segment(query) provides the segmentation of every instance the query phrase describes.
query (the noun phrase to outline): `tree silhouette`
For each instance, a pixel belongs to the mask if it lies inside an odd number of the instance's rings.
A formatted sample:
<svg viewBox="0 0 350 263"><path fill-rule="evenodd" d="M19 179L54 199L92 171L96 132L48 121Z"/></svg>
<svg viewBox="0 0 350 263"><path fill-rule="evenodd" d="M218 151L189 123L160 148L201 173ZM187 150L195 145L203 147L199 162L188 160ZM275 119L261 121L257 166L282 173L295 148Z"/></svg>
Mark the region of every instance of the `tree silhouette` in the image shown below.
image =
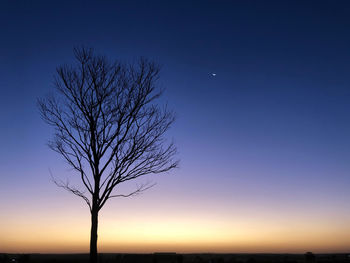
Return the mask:
<svg viewBox="0 0 350 263"><path fill-rule="evenodd" d="M165 140L164 135L174 121L174 114L165 107L161 107L156 104L156 100L161 96L161 91L157 89L155 85L159 75L159 68L156 64L145 59L141 59L135 64L124 64L117 62L110 62L106 57L95 55L92 49L82 48L75 48L74 53L77 63L72 66L65 65L57 68L55 79L55 93L37 101L42 118L55 129L54 139L48 144L51 149L60 154L77 173L82 183L81 187L73 186L68 182L54 180L57 185L84 199L90 209L91 215L90 262L97 262L97 245L98 213L109 199L116 197L126 197L135 195L153 186L148 183L138 185L134 191L127 193L120 193L116 191L120 184L137 178L144 175L166 172L178 166L178 161L173 159L176 152L176 147Z"/></svg>

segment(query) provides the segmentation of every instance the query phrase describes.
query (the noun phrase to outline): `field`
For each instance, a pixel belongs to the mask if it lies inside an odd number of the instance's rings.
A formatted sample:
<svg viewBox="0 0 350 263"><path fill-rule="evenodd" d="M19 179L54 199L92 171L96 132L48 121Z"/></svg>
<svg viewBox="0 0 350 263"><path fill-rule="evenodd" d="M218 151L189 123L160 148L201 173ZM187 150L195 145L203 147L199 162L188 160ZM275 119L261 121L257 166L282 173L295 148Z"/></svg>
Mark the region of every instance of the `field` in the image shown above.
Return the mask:
<svg viewBox="0 0 350 263"><path fill-rule="evenodd" d="M270 263L299 263L306 262L335 263L346 262L350 263L350 256L347 254L303 254L217 254L213 253L203 254L187 254L165 253L143 254L116 254L112 253L108 254L99 254L99 262L102 263ZM10 262L13 263L19 262L24 263L38 262L36 263L89 263L88 254L4 254L0 254L0 263Z"/></svg>

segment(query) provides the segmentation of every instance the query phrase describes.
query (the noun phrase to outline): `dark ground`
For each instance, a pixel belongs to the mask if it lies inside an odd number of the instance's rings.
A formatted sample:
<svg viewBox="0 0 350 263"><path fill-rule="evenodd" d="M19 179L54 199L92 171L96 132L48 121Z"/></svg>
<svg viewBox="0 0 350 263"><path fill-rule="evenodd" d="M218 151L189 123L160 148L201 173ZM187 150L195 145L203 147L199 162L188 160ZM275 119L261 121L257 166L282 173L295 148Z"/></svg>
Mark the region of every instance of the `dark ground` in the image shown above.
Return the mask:
<svg viewBox="0 0 350 263"><path fill-rule="evenodd" d="M107 254L99 254L100 263L270 263L293 263L312 262L327 263L333 262L335 263L346 262L350 263L350 258L349 254L317 254L315 255L311 253L303 254L214 254L185 254L165 253L143 254L122 254L111 253ZM9 262L14 263L18 262L25 263L39 262L38 263L88 263L88 254L4 254L0 254L0 263L8 263Z"/></svg>

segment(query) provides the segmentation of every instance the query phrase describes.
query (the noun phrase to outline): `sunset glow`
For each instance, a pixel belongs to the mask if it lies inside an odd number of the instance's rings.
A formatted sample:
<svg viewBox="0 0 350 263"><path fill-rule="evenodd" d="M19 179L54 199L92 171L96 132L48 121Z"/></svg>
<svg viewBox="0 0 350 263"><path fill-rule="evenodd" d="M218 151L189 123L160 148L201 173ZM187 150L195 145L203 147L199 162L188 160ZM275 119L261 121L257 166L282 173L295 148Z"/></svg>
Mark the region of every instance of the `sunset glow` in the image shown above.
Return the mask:
<svg viewBox="0 0 350 263"><path fill-rule="evenodd" d="M136 220L132 222L102 219L99 237L101 252L127 252L148 253L164 251L193 252L244 252L259 253L263 252L302 253L306 247L316 252L346 252L349 228L347 222L338 222L339 225L330 227L327 222L315 219L315 223L304 224L293 220L278 222L251 220L220 219L220 221L213 221L199 220L194 218L178 219L165 218L154 220L150 218L140 221ZM53 221L55 227L44 225L21 226L19 222L14 229L2 230L0 241L4 250L9 252L72 253L88 251L88 237L89 222L83 216L81 220L84 224L72 220L58 221ZM65 227L67 223L71 224L71 228Z"/></svg>
<svg viewBox="0 0 350 263"><path fill-rule="evenodd" d="M260 211L247 211L244 207L236 206L231 212L225 203L220 207L213 207L208 203L207 209L213 212L209 213L204 207L191 201L181 208L182 201L174 202L174 209L161 203L157 206L145 209L141 208L162 192L159 188L149 193L129 200L124 199L115 201L100 218L99 239L99 248L101 252L127 252L148 253L166 251L189 252L249 252L258 253L262 252L301 253L307 248L316 252L346 252L349 229L349 215L332 212L326 213L320 209L316 209L310 213L289 209L279 210L268 205ZM3 216L2 224L9 226L0 230L0 242L4 250L10 252L71 253L84 252L88 251L89 230L90 224L87 210L75 198L68 195L66 203L71 205L62 207L57 203L45 211L38 210L38 213L26 213L26 217L16 216ZM194 209L190 211L191 204Z"/></svg>

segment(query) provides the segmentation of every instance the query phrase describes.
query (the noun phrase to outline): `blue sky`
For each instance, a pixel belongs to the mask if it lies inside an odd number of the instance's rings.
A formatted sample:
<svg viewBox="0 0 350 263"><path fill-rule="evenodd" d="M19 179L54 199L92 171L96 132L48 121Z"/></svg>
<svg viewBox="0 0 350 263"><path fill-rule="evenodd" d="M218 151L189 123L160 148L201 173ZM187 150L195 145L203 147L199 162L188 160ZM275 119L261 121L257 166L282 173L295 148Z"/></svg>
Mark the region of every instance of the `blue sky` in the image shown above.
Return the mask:
<svg viewBox="0 0 350 263"><path fill-rule="evenodd" d="M0 29L1 34L0 53L0 123L1 209L8 212L4 222L29 211L34 202L42 214L51 205L40 203L49 198L53 204L65 201L68 208L74 198L54 187L50 181L48 169L63 177L70 176L69 171L58 155L51 152L45 144L52 134L52 130L43 123L36 107L36 99L52 91L55 68L60 65L73 63L73 47L79 45L92 46L98 53L124 61L132 61L143 55L162 65L159 86L166 89L162 100L177 112L177 122L168 135L175 140L179 150L180 168L168 175L152 178L159 184L136 201L120 201L127 206L137 206L144 202L155 208L154 213L161 213L162 206L154 202L161 197L181 215L185 218L191 203L204 218L209 213L203 204L207 204L214 213L223 213L223 220L234 221L237 215L258 218L252 224L260 224L273 213L282 220L275 221L284 229L288 229L290 222L281 219L298 217L308 226L314 217L322 218L319 227L334 233L350 233L342 223L349 219L350 149L349 103L350 35L350 4L345 1L147 1L8 1L2 1L0 5ZM340 243L331 248L338 251L347 246ZM270 245L263 250L276 251L278 246ZM309 244L317 249L322 248L311 240ZM12 249L15 243L3 240ZM15 229L7 235L18 235ZM292 246L284 250L296 251ZM72 207L80 206L77 200Z"/></svg>

